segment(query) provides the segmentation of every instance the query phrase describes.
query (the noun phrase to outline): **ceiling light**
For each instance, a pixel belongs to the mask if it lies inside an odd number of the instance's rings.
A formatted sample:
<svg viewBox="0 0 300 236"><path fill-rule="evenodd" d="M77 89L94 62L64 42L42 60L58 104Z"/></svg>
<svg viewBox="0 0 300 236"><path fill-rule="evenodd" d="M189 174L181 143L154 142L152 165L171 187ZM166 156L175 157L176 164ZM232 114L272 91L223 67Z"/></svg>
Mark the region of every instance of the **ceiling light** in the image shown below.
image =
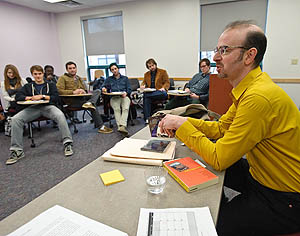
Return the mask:
<svg viewBox="0 0 300 236"><path fill-rule="evenodd" d="M43 1L51 3L56 3L65 1L67 0L43 0Z"/></svg>

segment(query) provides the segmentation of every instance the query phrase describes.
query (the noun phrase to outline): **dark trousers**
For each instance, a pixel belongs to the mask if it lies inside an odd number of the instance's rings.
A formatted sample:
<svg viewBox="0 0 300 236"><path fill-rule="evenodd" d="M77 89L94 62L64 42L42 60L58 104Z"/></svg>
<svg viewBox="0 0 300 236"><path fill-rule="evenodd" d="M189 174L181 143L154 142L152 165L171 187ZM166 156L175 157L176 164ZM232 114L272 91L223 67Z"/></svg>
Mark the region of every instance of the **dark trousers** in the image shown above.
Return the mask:
<svg viewBox="0 0 300 236"><path fill-rule="evenodd" d="M225 180L224 185L241 193L235 197L230 202L226 202L223 197L221 204L217 225L217 231L219 236L248 236L246 235L261 236L286 234L300 232L300 194L296 193L275 191L275 190L265 187L252 178L251 174L249 172L249 166L247 160L242 159L226 170Z"/></svg>
<svg viewBox="0 0 300 236"><path fill-rule="evenodd" d="M149 118L150 117L152 112L151 107L152 102L156 100L165 100L169 97L168 96L166 91L155 90L157 91L151 92L145 92L143 96L143 102L144 118L145 120Z"/></svg>
<svg viewBox="0 0 300 236"><path fill-rule="evenodd" d="M97 109L96 105L99 98L101 94L101 91L98 89L92 91L92 96L88 99L90 100L85 99L88 97L79 97L65 98L63 99L65 104L69 105L70 108L81 108L83 104L87 102L91 102L96 108L94 111L94 109L90 109L91 115L94 122L94 124L95 128L99 128L103 125L103 121Z"/></svg>

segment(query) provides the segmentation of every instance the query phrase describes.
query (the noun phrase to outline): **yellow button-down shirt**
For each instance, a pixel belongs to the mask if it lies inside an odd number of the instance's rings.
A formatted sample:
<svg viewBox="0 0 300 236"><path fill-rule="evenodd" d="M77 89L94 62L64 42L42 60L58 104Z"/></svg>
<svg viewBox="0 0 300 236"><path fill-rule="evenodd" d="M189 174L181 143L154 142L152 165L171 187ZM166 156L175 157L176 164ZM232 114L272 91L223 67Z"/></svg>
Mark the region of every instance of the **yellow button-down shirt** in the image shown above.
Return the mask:
<svg viewBox="0 0 300 236"><path fill-rule="evenodd" d="M300 192L300 113L291 98L278 86L272 82L271 78L258 67L248 74L231 92L233 103L225 115L223 115L218 122L206 121L190 118L177 130L176 137L201 156L210 165L217 170L222 170L227 168L236 162L246 153L247 159L250 166L250 172L254 179L265 186L279 191L292 192ZM216 143L211 142L208 138L217 139Z"/></svg>

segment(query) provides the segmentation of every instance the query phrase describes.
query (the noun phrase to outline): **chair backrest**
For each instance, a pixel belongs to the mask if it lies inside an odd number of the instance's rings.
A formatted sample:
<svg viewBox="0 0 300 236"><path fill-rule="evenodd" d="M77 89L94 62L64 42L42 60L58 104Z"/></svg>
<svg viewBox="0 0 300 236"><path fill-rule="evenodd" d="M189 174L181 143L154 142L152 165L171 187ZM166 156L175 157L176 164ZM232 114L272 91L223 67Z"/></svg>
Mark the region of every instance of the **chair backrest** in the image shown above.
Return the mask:
<svg viewBox="0 0 300 236"><path fill-rule="evenodd" d="M137 90L140 86L139 82L137 78L131 78L133 79L129 79L129 81L131 88L132 91L137 91Z"/></svg>
<svg viewBox="0 0 300 236"><path fill-rule="evenodd" d="M169 78L170 86L169 90L175 90L175 86L174 79L173 78Z"/></svg>
<svg viewBox="0 0 300 236"><path fill-rule="evenodd" d="M95 70L94 79L101 78L99 77L104 77L104 73L103 70Z"/></svg>

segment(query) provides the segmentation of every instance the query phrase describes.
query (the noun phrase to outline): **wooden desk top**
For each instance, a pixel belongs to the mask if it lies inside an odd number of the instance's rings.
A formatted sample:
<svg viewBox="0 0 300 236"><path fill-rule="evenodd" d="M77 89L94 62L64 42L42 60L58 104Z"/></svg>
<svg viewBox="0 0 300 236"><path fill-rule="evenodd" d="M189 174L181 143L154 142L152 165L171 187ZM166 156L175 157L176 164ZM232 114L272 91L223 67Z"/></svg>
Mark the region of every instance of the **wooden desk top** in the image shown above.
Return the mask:
<svg viewBox="0 0 300 236"><path fill-rule="evenodd" d="M169 95L176 96L190 96L190 93L188 92L186 92L182 90L170 90L166 93Z"/></svg>
<svg viewBox="0 0 300 236"><path fill-rule="evenodd" d="M140 208L169 208L200 207L209 206L214 222L216 223L221 199L224 176L224 172L211 171L219 176L219 183L192 193L187 193L169 174L167 177L167 183L163 192L159 195L155 195L148 193L146 183L144 179L144 172L149 166L136 165L103 161L100 157L43 194L9 216L0 222L0 235L6 235L32 219L44 211L55 205L59 205L69 209L102 223L125 232L130 236L136 236ZM99 176L100 173L106 172L115 169L119 169L125 179L125 181L108 186L104 186ZM193 152L183 145L182 147L177 140L176 153L176 158L189 156L193 158L200 158ZM151 136L148 126L143 129L133 136L132 138L147 139ZM208 169L212 170L209 166Z"/></svg>
<svg viewBox="0 0 300 236"><path fill-rule="evenodd" d="M144 92L148 93L146 92L153 92L157 90L154 88L147 88L143 89L139 88L137 90L142 93Z"/></svg>
<svg viewBox="0 0 300 236"><path fill-rule="evenodd" d="M102 92L102 94L106 95L115 96L120 96L124 94L126 92L108 92L110 93L106 92Z"/></svg>
<svg viewBox="0 0 300 236"><path fill-rule="evenodd" d="M28 100L26 101L18 101L17 104L24 105L33 105L44 104L49 103L49 100L38 100L34 101L32 100Z"/></svg>
<svg viewBox="0 0 300 236"><path fill-rule="evenodd" d="M87 93L85 94L79 94L65 95L60 95L58 96L65 97L79 97L92 96L92 93Z"/></svg>

